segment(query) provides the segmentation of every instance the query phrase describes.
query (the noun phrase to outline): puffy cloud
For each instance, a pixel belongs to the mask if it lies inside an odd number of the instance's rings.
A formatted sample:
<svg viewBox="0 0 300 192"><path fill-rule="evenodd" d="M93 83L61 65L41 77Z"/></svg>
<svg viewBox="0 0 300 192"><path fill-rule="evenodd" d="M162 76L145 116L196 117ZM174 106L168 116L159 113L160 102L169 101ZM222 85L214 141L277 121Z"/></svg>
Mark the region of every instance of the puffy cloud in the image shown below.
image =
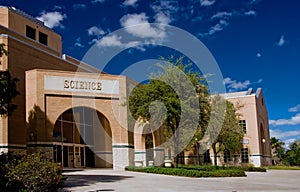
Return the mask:
<svg viewBox="0 0 300 192"><path fill-rule="evenodd" d="M215 2L215 0L200 0L201 7L202 6L210 6L214 4Z"/></svg>
<svg viewBox="0 0 300 192"><path fill-rule="evenodd" d="M40 16L35 18L43 22L47 27L52 28L57 27L64 28L64 27L61 23L63 20L67 18L66 14L63 14L59 12L55 11L56 12L42 12Z"/></svg>
<svg viewBox="0 0 300 192"><path fill-rule="evenodd" d="M290 125L296 125L300 124L300 113L297 114L289 119L283 119L273 120L269 120L269 124L275 126Z"/></svg>
<svg viewBox="0 0 300 192"><path fill-rule="evenodd" d="M125 15L120 19L121 25L121 26L126 28L126 31L132 35L142 38L164 38L165 36L166 35L164 30L152 27L148 21L148 18L145 13L142 13L138 14L129 14ZM143 24L138 27L133 27L133 26L141 24Z"/></svg>
<svg viewBox="0 0 300 192"><path fill-rule="evenodd" d="M105 34L105 31L98 27L94 26L93 26L89 28L88 31L88 35L93 35L100 36Z"/></svg>
<svg viewBox="0 0 300 192"><path fill-rule="evenodd" d="M156 23L167 24L171 23L173 20L172 16L170 16L178 11L178 6L179 5L175 4L179 2L165 0L161 0L154 3L153 3L151 7L154 13L155 13L154 18Z"/></svg>
<svg viewBox="0 0 300 192"><path fill-rule="evenodd" d="M275 43L276 45L280 47L284 45L286 42L284 35L281 35L281 36L278 42Z"/></svg>
<svg viewBox="0 0 300 192"><path fill-rule="evenodd" d="M239 82L235 80L232 80L232 79L228 77L224 79L224 83L227 87L228 88L232 91L235 91L244 89L248 88L248 86L252 83L248 80L247 80L243 82Z"/></svg>
<svg viewBox="0 0 300 192"><path fill-rule="evenodd" d="M262 56L261 53L257 53L256 56L258 58L260 58Z"/></svg>
<svg viewBox="0 0 300 192"><path fill-rule="evenodd" d="M293 130L285 131L277 129L276 130L270 129L270 136L273 137L277 137L275 138L279 139L285 143L285 147L288 148L289 144L293 142L297 139L300 139L300 130Z"/></svg>
<svg viewBox="0 0 300 192"><path fill-rule="evenodd" d="M123 5L128 6L136 6L136 2L139 0L125 0L123 3Z"/></svg>
<svg viewBox="0 0 300 192"><path fill-rule="evenodd" d="M243 14L247 16L256 15L256 12L252 10L248 11Z"/></svg>
<svg viewBox="0 0 300 192"><path fill-rule="evenodd" d="M296 112L300 111L300 104L297 105L288 109L289 112Z"/></svg>
<svg viewBox="0 0 300 192"><path fill-rule="evenodd" d="M218 18L223 19L231 17L233 14L232 12L219 12L217 13L211 17L211 19L215 19Z"/></svg>
<svg viewBox="0 0 300 192"><path fill-rule="evenodd" d="M208 33L205 34L208 35L212 35L216 33L217 32L222 31L225 27L229 25L229 24L228 22L224 20L220 20L219 23L216 24L209 29Z"/></svg>

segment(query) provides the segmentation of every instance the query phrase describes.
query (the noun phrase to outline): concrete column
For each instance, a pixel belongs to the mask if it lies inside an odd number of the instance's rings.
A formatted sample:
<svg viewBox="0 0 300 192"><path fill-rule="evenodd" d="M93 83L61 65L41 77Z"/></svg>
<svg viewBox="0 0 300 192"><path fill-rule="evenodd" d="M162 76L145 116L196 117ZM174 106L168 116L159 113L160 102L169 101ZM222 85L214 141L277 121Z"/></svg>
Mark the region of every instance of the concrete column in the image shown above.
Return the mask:
<svg viewBox="0 0 300 192"><path fill-rule="evenodd" d="M134 157L135 166L139 166L142 162L142 166L146 166L146 151L144 150L136 150L135 153L135 159Z"/></svg>
<svg viewBox="0 0 300 192"><path fill-rule="evenodd" d="M155 149L154 147L154 164L155 166L159 166L163 164L164 163L164 159L165 155L164 148L160 147L156 147Z"/></svg>
<svg viewBox="0 0 300 192"><path fill-rule="evenodd" d="M112 147L113 151L113 170L119 171L120 170L124 170L126 166L133 166L134 162L134 150L132 145L121 143L113 143Z"/></svg>

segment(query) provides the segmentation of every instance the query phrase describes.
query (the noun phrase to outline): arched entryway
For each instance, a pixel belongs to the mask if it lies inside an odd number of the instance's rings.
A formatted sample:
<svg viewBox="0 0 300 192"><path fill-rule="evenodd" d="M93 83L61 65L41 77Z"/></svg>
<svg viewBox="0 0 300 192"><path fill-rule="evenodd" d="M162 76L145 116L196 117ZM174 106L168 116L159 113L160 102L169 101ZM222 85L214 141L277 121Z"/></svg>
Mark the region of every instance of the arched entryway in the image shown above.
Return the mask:
<svg viewBox="0 0 300 192"><path fill-rule="evenodd" d="M53 140L54 144L53 149L53 160L61 163L63 167L112 167L113 158L112 151L112 134L109 121L102 113L91 108L85 107L77 107L66 110L58 117L53 128Z"/></svg>

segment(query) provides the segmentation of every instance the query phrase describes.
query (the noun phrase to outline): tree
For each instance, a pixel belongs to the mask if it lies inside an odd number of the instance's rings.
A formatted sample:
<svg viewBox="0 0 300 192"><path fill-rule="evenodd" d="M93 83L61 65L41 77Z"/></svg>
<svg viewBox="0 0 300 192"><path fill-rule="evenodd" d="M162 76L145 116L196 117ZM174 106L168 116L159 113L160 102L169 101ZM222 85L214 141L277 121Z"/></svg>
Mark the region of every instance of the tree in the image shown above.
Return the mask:
<svg viewBox="0 0 300 192"><path fill-rule="evenodd" d="M284 142L282 142L278 139L274 137L271 137L270 140L271 145L272 149L273 161L275 165L281 163L282 163L283 160L285 156L285 153Z"/></svg>
<svg viewBox="0 0 300 192"><path fill-rule="evenodd" d="M214 136L215 138L212 144L212 148L214 153L214 164L217 165L217 159L218 155L220 152L224 152L226 150L230 152L231 154L236 152L240 150L242 145L241 140L243 139L244 133L242 128L239 124L239 115L237 112L237 110L231 102L227 101L226 102L226 111L223 119L220 116L224 115L222 112L225 109L221 109L225 106L219 104L215 104L216 108L212 110L213 116L212 121L217 125L216 121L220 121L223 120L222 128L218 131L215 130L217 129L211 129L211 136ZM220 96L218 95L213 98L212 102L222 103L224 99ZM242 106L237 106L238 108Z"/></svg>
<svg viewBox="0 0 300 192"><path fill-rule="evenodd" d="M163 62L158 64L162 71L151 75L149 83L145 84L141 84L134 89L129 99L129 108L132 114L135 119L141 119L145 122L149 122L152 127L160 126L163 131L165 141L164 145L172 149L175 155L174 162L176 168L179 161L179 157L178 154L188 146L194 139L194 135L201 135L209 118L208 113L209 104L208 89L202 76L198 72L192 71L190 62L184 63L184 58L180 57L176 59L171 55L168 59L162 58ZM163 122L160 122L161 117L163 117Z"/></svg>
<svg viewBox="0 0 300 192"><path fill-rule="evenodd" d="M296 140L289 145L289 149L286 151L286 155L285 160L289 165L294 166L300 166L300 140Z"/></svg>
<svg viewBox="0 0 300 192"><path fill-rule="evenodd" d="M17 78L13 78L8 70L4 71L0 71L0 116L6 115L10 115L14 109L16 109L17 106L13 104L12 103L12 99L16 97L19 93L16 89L16 84L18 80ZM5 46L4 44L0 44L0 57L1 57L8 54L4 47Z"/></svg>

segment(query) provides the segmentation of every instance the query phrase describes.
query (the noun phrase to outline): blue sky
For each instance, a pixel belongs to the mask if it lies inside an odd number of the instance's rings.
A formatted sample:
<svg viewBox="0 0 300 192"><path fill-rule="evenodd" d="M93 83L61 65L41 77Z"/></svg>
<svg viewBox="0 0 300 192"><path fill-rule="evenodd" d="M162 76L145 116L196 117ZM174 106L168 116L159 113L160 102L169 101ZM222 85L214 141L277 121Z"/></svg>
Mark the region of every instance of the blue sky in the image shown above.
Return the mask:
<svg viewBox="0 0 300 192"><path fill-rule="evenodd" d="M35 17L44 21L46 25L62 35L64 53L80 60L92 46L97 44L106 48L112 46L123 46L117 38L106 38L109 33L132 24L145 23L159 23L172 25L187 31L195 36L203 42L214 56L222 72L228 91L239 91L261 87L264 92L269 114L271 135L276 137L288 143L295 139L300 139L300 88L299 84L300 60L300 2L295 0L282 1L278 0L269 1L265 0L241 0L237 1L219 0L188 0L184 1L164 0L84 0L61 1L53 0L38 1L8 0L0 0L0 5L13 6ZM146 50L141 48L128 51L121 57L116 57L110 66L105 68L108 73L119 74L131 63L148 57L153 59L162 53L160 51L152 48ZM150 34L152 30L145 30L143 34L157 37L157 34Z"/></svg>

